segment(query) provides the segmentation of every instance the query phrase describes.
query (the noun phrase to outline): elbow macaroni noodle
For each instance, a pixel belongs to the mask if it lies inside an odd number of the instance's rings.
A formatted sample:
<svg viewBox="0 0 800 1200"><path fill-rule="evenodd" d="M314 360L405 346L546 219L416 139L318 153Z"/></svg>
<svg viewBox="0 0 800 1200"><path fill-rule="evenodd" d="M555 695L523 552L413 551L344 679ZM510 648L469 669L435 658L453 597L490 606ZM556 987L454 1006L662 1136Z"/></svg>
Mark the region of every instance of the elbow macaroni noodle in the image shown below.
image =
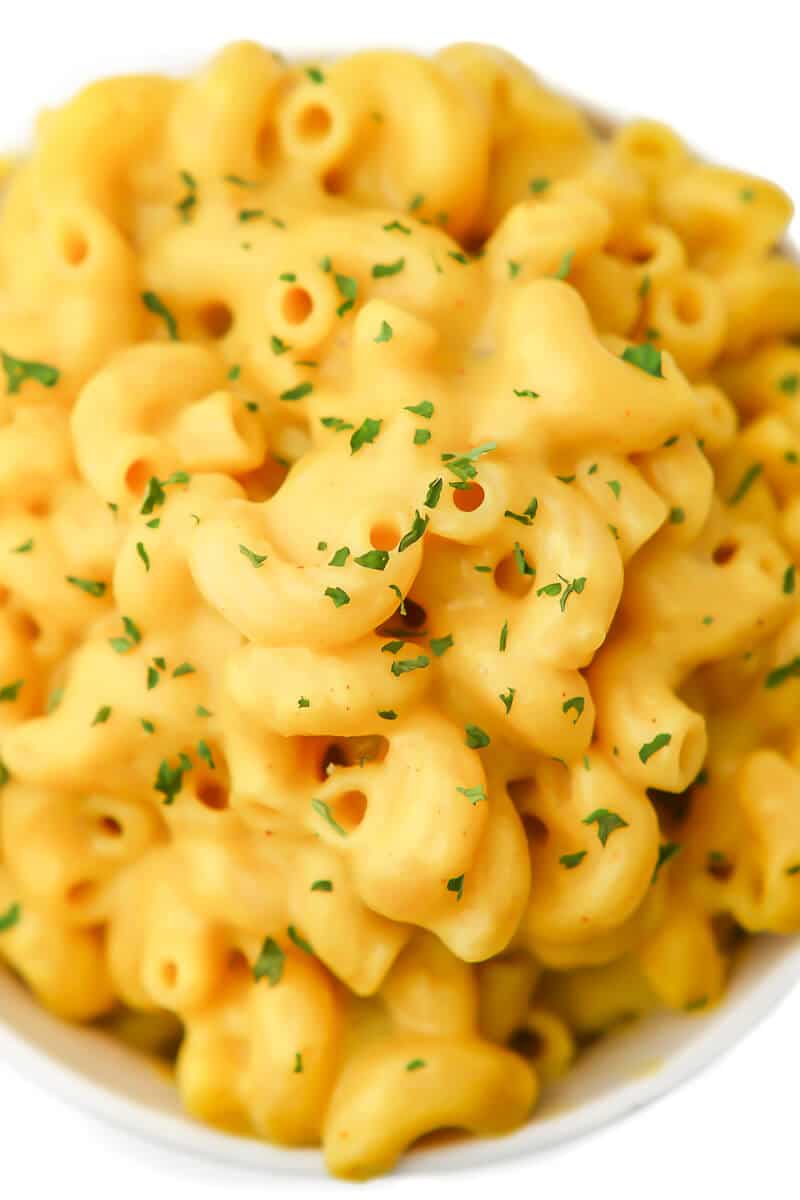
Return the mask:
<svg viewBox="0 0 800 1200"><path fill-rule="evenodd" d="M792 210L773 184L698 161L672 131L640 120L606 134L507 55L475 45L452 46L428 61L405 53L360 53L329 65L291 65L256 44L239 43L185 83L150 76L100 81L39 121L35 151L11 173L0 219L0 753L0 954L45 1005L69 1020L109 1019L139 1045L171 1045L181 1024L176 1080L187 1109L203 1120L288 1145L323 1145L331 1172L356 1179L387 1169L414 1140L442 1126L498 1135L527 1120L539 1090L568 1068L583 1039L655 1006L691 1011L719 999L741 934L800 928L800 627L795 570L800 538L800 269L775 250Z"/></svg>

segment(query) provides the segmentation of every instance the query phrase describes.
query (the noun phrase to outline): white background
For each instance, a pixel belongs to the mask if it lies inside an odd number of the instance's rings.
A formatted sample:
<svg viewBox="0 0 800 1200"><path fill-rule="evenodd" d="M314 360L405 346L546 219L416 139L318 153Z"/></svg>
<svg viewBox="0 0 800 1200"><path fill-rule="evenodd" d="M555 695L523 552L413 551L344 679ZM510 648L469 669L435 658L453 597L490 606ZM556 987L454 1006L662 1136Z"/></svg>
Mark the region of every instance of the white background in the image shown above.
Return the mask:
<svg viewBox="0 0 800 1200"><path fill-rule="evenodd" d="M798 132L798 51L790 16L797 3L643 0L496 0L481 6L451 4L445 0L285 0L281 4L250 0L1 0L0 147L25 144L36 109L60 100L90 78L125 70L192 67L226 41L248 36L285 50L332 51L371 45L431 49L456 40L490 41L514 52L552 82L621 114L654 116L674 124L693 144L715 158L767 175L800 198L800 136ZM504 1196L641 1198L798 1195L797 1053L800 995L796 991L768 1021L718 1064L677 1092L609 1130L524 1164L426 1180L390 1180L370 1185L370 1195L395 1196L414 1189L422 1200L444 1194L470 1199L491 1190ZM127 1138L62 1104L0 1063L0 1191L10 1199L66 1196L195 1200L208 1197L307 1196L346 1191L342 1185L292 1184L195 1162Z"/></svg>

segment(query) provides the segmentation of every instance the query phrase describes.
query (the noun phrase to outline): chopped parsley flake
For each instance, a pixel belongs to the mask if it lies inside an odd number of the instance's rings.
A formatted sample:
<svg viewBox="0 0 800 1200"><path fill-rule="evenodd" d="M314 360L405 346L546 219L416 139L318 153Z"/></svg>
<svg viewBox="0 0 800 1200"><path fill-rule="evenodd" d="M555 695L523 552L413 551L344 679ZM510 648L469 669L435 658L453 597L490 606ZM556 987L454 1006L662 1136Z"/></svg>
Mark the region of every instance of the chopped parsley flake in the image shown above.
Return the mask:
<svg viewBox="0 0 800 1200"><path fill-rule="evenodd" d="M28 539L10 551L11 553L18 554L23 554L30 553L34 547L34 542L32 538L28 538Z"/></svg>
<svg viewBox="0 0 800 1200"><path fill-rule="evenodd" d="M575 852L562 855L559 859L560 864L567 869L574 869L580 864L588 852L585 850Z"/></svg>
<svg viewBox="0 0 800 1200"><path fill-rule="evenodd" d="M607 481L607 485L611 490L617 500L618 500L621 492L621 485L619 481L615 480L610 480L612 481Z"/></svg>
<svg viewBox="0 0 800 1200"><path fill-rule="evenodd" d="M441 657L447 650L453 646L454 642L451 633L442 637L430 639L430 643L431 650L435 657Z"/></svg>
<svg viewBox="0 0 800 1200"><path fill-rule="evenodd" d="M514 260L508 259L507 263L510 280L516 278L521 268L521 263Z"/></svg>
<svg viewBox="0 0 800 1200"><path fill-rule="evenodd" d="M412 233L411 229L395 219L393 221L387 224L383 225L383 229L388 232L396 231L408 235Z"/></svg>
<svg viewBox="0 0 800 1200"><path fill-rule="evenodd" d="M295 1062L293 1070L293 1073L297 1074L299 1073L303 1073L303 1068L302 1055L299 1051L295 1053Z"/></svg>
<svg viewBox="0 0 800 1200"><path fill-rule="evenodd" d="M159 766L154 787L156 791L163 794L163 804L169 806L173 804L176 796L180 793L182 787L184 771L191 768L191 764L185 755L181 755L179 764L173 768L166 759L162 760Z"/></svg>
<svg viewBox="0 0 800 1200"><path fill-rule="evenodd" d="M522 389L512 388L514 395L518 397L539 398L540 393L537 393L531 389Z"/></svg>
<svg viewBox="0 0 800 1200"><path fill-rule="evenodd" d="M584 711L585 700L583 696L575 696L565 701L562 705L562 712L566 714L574 710L576 714L573 725L577 724Z"/></svg>
<svg viewBox="0 0 800 1200"><path fill-rule="evenodd" d="M466 788L457 786L456 790L467 798L473 806L482 801L487 801L487 796L486 792L482 784L477 786Z"/></svg>
<svg viewBox="0 0 800 1200"><path fill-rule="evenodd" d="M313 385L310 381L306 380L293 387L281 392L278 398L282 401L297 401L302 399L308 395L313 391Z"/></svg>
<svg viewBox="0 0 800 1200"><path fill-rule="evenodd" d="M306 74L312 83L319 85L325 83L325 77L322 71L319 67L314 66L306 68Z"/></svg>
<svg viewBox="0 0 800 1200"><path fill-rule="evenodd" d="M112 709L110 706L106 705L98 709L92 722L92 726L106 723L111 715Z"/></svg>
<svg viewBox="0 0 800 1200"><path fill-rule="evenodd" d="M422 400L419 404L411 406L405 406L405 410L415 415L428 419L432 417L434 413L434 405L429 400Z"/></svg>
<svg viewBox="0 0 800 1200"><path fill-rule="evenodd" d="M652 877L651 882L655 882L663 865L680 852L681 848L680 844L672 842L662 843L659 847L657 860Z"/></svg>
<svg viewBox="0 0 800 1200"><path fill-rule="evenodd" d="M369 443L373 443L379 434L382 426L382 420L367 417L351 436L350 443L351 449L351 453L355 453L365 445Z"/></svg>
<svg viewBox="0 0 800 1200"><path fill-rule="evenodd" d="M187 190L186 195L175 205L181 216L182 221L186 223L190 220L191 213L197 202L197 184L195 178L186 170L181 170L179 174Z"/></svg>
<svg viewBox="0 0 800 1200"><path fill-rule="evenodd" d="M519 542L515 541L513 549L513 557L518 570L523 575L535 575L535 569L528 563L523 549Z"/></svg>
<svg viewBox="0 0 800 1200"><path fill-rule="evenodd" d="M504 517L514 520L524 525L529 526L532 524L538 510L538 499L533 497L522 514L516 513L508 509L504 511Z"/></svg>
<svg viewBox="0 0 800 1200"><path fill-rule="evenodd" d="M353 558L353 562L363 568L382 571L384 570L389 560L389 555L388 551L379 549L373 549Z"/></svg>
<svg viewBox="0 0 800 1200"><path fill-rule="evenodd" d="M276 986L282 978L285 960L285 954L275 940L271 937L267 937L253 966L253 975L256 982L266 977L270 987Z"/></svg>
<svg viewBox="0 0 800 1200"><path fill-rule="evenodd" d="M317 798L311 800L311 808L324 819L339 835L343 837L347 836L346 831L335 819L328 804Z"/></svg>
<svg viewBox="0 0 800 1200"><path fill-rule="evenodd" d="M302 938L293 925L289 925L287 931L290 940L300 949L313 957L314 952L309 942Z"/></svg>
<svg viewBox="0 0 800 1200"><path fill-rule="evenodd" d="M333 891L333 884L331 880L321 879L313 882L310 889L312 891L329 892L329 893Z"/></svg>
<svg viewBox="0 0 800 1200"><path fill-rule="evenodd" d="M506 620L502 626L499 638L499 652L505 652L507 647L508 634L509 630L508 620Z"/></svg>
<svg viewBox="0 0 800 1200"><path fill-rule="evenodd" d="M476 459L496 449L497 445L493 442L487 442L462 455L455 455L451 453L441 454L441 461L446 464L448 470L456 476L460 483L452 486L466 486L468 482L477 476L477 470L473 464Z"/></svg>
<svg viewBox="0 0 800 1200"><path fill-rule="evenodd" d="M761 474L763 470L763 465L759 463L754 463L748 468L728 501L731 506L737 504L742 500L749 490L752 485Z"/></svg>
<svg viewBox="0 0 800 1200"><path fill-rule="evenodd" d="M796 572L795 564L792 564L786 568L783 577L782 590L784 594L789 595L793 594L795 590Z"/></svg>
<svg viewBox="0 0 800 1200"><path fill-rule="evenodd" d="M423 1068L427 1065L425 1059L417 1058L409 1061L406 1065L406 1071L414 1071Z"/></svg>
<svg viewBox="0 0 800 1200"><path fill-rule="evenodd" d="M150 570L150 560L146 548L142 542L136 542L136 550L137 554L143 563L147 572Z"/></svg>
<svg viewBox="0 0 800 1200"><path fill-rule="evenodd" d="M243 544L239 544L238 548L241 554L246 557L253 567L257 569L261 567L267 559L267 555L259 555Z"/></svg>
<svg viewBox="0 0 800 1200"><path fill-rule="evenodd" d="M373 340L377 343L389 342L393 336L393 329L386 320L382 320L380 329L378 335Z"/></svg>
<svg viewBox="0 0 800 1200"><path fill-rule="evenodd" d="M19 923L22 913L21 905L15 901L4 913L0 913L0 933L6 933Z"/></svg>
<svg viewBox="0 0 800 1200"><path fill-rule="evenodd" d="M350 550L348 546L343 546L336 550L328 564L329 566L340 567L344 566L350 554Z"/></svg>
<svg viewBox="0 0 800 1200"><path fill-rule="evenodd" d="M140 723L143 729L146 733L151 735L155 733L155 726L153 722L148 719L144 718L140 718Z"/></svg>
<svg viewBox="0 0 800 1200"><path fill-rule="evenodd" d="M574 257L574 250L570 250L563 255L560 263L553 277L560 280L566 280L569 275Z"/></svg>
<svg viewBox="0 0 800 1200"><path fill-rule="evenodd" d="M381 719L388 720L396 720L398 715L395 710L378 710L377 714Z"/></svg>
<svg viewBox="0 0 800 1200"><path fill-rule="evenodd" d="M443 479L438 477L429 484L424 502L424 506L431 509L436 508L441 495L443 484Z"/></svg>
<svg viewBox="0 0 800 1200"><path fill-rule="evenodd" d="M0 690L0 702L14 702L17 700L19 693L24 685L24 680L17 680L12 683L4 686Z"/></svg>
<svg viewBox="0 0 800 1200"><path fill-rule="evenodd" d="M430 430L422 428L419 428L415 430L413 438L413 444L418 445L426 445L430 440L432 435Z"/></svg>
<svg viewBox="0 0 800 1200"><path fill-rule="evenodd" d="M397 548L398 552L402 552L418 541L424 534L430 519L428 516L421 516L417 509L410 529L402 538L399 543Z"/></svg>
<svg viewBox="0 0 800 1200"><path fill-rule="evenodd" d="M571 594L581 594L585 588L586 577L578 577L568 581L564 576L558 575L559 582L555 582L537 589L537 596L560 597L560 607L563 613L566 608L567 602Z"/></svg>
<svg viewBox="0 0 800 1200"><path fill-rule="evenodd" d="M770 690L782 685L788 680L800 676L800 656L797 656L790 661L776 668L769 672L765 680L765 687Z"/></svg>
<svg viewBox="0 0 800 1200"><path fill-rule="evenodd" d="M466 741L467 746L474 749L478 749L483 748L489 745L491 740L488 734L481 728L476 725L468 725L465 727Z"/></svg>
<svg viewBox="0 0 800 1200"><path fill-rule="evenodd" d="M346 591L338 587L329 587L325 589L324 595L331 599L335 607L338 608L350 603L350 597Z"/></svg>
<svg viewBox="0 0 800 1200"><path fill-rule="evenodd" d="M656 378L664 378L662 371L662 353L648 341L640 345L628 347L621 356L623 360L637 367L646 373Z"/></svg>
<svg viewBox="0 0 800 1200"><path fill-rule="evenodd" d="M682 524L685 520L685 510L681 507L677 506L670 509L669 519L672 524Z"/></svg>
<svg viewBox="0 0 800 1200"><path fill-rule="evenodd" d="M94 598L102 598L106 592L107 584L101 581L89 580L73 576L67 576L66 581Z"/></svg>
<svg viewBox="0 0 800 1200"><path fill-rule="evenodd" d="M795 373L789 373L782 377L778 382L778 387L785 395L796 395L800 386L800 374Z"/></svg>
<svg viewBox="0 0 800 1200"><path fill-rule="evenodd" d="M33 380L48 388L52 388L59 382L60 372L56 367L43 363L14 357L4 351L0 351L4 371L6 375L6 393L10 395L19 393L23 383L28 380Z"/></svg>
<svg viewBox="0 0 800 1200"><path fill-rule="evenodd" d="M647 762L649 758L663 748L670 744L672 739L670 733L663 732L658 734L648 743L643 744L640 748L638 752L639 759L643 764Z"/></svg>
<svg viewBox="0 0 800 1200"><path fill-rule="evenodd" d="M385 264L375 264L372 268L372 278L378 278L389 277L397 274L403 270L406 258L402 257L391 263Z"/></svg>
<svg viewBox="0 0 800 1200"><path fill-rule="evenodd" d="M460 901L463 895L464 881L464 875L462 875L449 879L446 886L448 891L456 893L457 901Z"/></svg>
<svg viewBox="0 0 800 1200"><path fill-rule="evenodd" d="M175 341L180 340L177 321L155 292L151 291L141 292L141 298L145 306L149 311L163 320L165 324L169 339Z"/></svg>
<svg viewBox="0 0 800 1200"><path fill-rule="evenodd" d="M279 337L276 335L272 335L270 341L272 351L276 356L280 356L290 350L292 347L286 343Z"/></svg>
<svg viewBox="0 0 800 1200"><path fill-rule="evenodd" d="M516 694L516 689L512 687L509 687L506 693L499 694L499 698L503 704L507 715L509 714Z"/></svg>
<svg viewBox="0 0 800 1200"><path fill-rule="evenodd" d="M607 809L601 808L595 810L581 821L584 825L597 824L597 834L602 846L605 847L608 839L614 831L628 826L628 822L615 813Z"/></svg>
<svg viewBox="0 0 800 1200"><path fill-rule="evenodd" d="M529 190L534 194L539 194L546 190L550 185L550 180L545 177L538 177L533 179L529 183Z"/></svg>
<svg viewBox="0 0 800 1200"><path fill-rule="evenodd" d="M321 424L325 427L331 429L335 432L339 432L355 428L352 424L345 421L341 418L333 416L320 418Z"/></svg>
<svg viewBox="0 0 800 1200"><path fill-rule="evenodd" d="M354 307L357 297L358 284L355 278L336 273L334 277L338 289L340 293L344 298L342 302L337 309L337 314L341 319Z"/></svg>
<svg viewBox="0 0 800 1200"><path fill-rule="evenodd" d="M398 677L403 674L411 672L418 669L424 669L429 665L430 661L426 655L420 655L412 659L395 660L391 665L391 672L394 676Z"/></svg>

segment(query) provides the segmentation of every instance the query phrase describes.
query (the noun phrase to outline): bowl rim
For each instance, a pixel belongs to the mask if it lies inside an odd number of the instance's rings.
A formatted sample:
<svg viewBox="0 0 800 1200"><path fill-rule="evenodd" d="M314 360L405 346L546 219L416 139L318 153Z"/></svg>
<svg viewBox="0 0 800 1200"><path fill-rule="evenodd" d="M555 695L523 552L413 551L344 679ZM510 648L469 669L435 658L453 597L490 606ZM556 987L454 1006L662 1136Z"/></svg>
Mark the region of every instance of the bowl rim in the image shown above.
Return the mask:
<svg viewBox="0 0 800 1200"><path fill-rule="evenodd" d="M509 1135L491 1138L470 1138L453 1144L421 1150L401 1158L393 1172L398 1175L445 1174L519 1160L578 1139L651 1104L710 1066L757 1026L800 983L800 938L781 938L780 956L773 964L756 972L755 980L739 998L729 998L708 1012L714 1019L709 1029L685 1047L670 1054L657 1071L635 1077L609 1094L569 1108L538 1124L535 1118ZM76 1067L64 1064L9 1022L3 1012L0 993L0 1057L14 1069L65 1102L135 1137L222 1164L293 1178L328 1179L320 1148L298 1149L281 1147L249 1137L230 1134L200 1123L187 1114L172 1114L117 1092L91 1078ZM47 1013L15 980L8 981L45 1020L60 1023L59 1018ZM778 935L762 934L758 940L778 942ZM709 1019L702 1015L682 1019L695 1021ZM647 1017L635 1024L637 1028L646 1028ZM151 1069L147 1059L142 1059L143 1069Z"/></svg>

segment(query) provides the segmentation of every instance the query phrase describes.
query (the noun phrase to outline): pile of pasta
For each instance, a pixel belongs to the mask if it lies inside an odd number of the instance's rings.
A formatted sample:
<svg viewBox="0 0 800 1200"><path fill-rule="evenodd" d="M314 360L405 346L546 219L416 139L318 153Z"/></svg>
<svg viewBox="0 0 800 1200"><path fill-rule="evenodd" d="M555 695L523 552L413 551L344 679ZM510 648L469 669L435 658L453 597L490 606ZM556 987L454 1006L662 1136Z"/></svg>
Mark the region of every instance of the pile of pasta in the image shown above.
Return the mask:
<svg viewBox="0 0 800 1200"><path fill-rule="evenodd" d="M217 1125L292 1146L323 1144L331 1172L360 1178L388 1168L408 1145L440 1126L496 1135L519 1125L586 1038L656 1006L694 1011L718 1000L743 933L800 928L800 617L794 564L800 549L800 269L775 248L792 214L787 196L765 181L699 161L667 127L642 120L604 131L501 51L458 44L427 60L396 52L362 52L331 64L292 64L254 43L238 43L185 82L156 76L103 80L40 119L34 152L12 170L0 218L0 754L0 954L48 1008L70 1020L97 1019L149 1048L176 1051L176 1082L189 1113Z"/></svg>

